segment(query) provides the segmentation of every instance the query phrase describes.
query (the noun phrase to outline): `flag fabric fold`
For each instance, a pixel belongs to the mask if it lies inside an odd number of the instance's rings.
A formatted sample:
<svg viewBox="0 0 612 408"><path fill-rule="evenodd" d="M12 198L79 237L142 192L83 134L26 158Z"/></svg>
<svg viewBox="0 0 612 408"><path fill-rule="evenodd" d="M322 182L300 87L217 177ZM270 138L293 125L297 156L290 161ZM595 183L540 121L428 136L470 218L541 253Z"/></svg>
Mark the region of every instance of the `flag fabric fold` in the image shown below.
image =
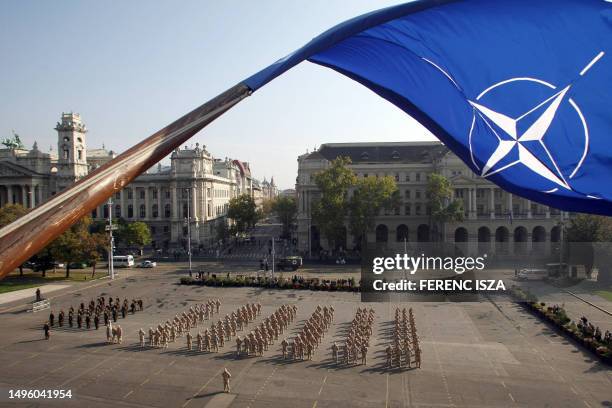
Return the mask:
<svg viewBox="0 0 612 408"><path fill-rule="evenodd" d="M341 24L322 34L305 46L245 81L250 88L255 90L301 61L306 60L328 67L359 82L412 116L438 137L477 174L520 196L564 210L612 215L612 184L601 180L612 177L612 11L612 3L602 0L568 0L546 1L510 0L466 0L462 1L417 1L369 13Z"/></svg>

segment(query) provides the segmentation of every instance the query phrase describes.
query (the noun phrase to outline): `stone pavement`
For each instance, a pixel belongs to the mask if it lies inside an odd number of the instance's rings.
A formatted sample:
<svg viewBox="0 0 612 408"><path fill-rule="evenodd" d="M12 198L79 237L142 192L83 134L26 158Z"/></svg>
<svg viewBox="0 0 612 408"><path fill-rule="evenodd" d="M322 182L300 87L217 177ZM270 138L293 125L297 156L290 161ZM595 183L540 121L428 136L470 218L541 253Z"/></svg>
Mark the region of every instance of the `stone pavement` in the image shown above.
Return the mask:
<svg viewBox="0 0 612 408"><path fill-rule="evenodd" d="M42 316L18 312L0 313L0 405L6 404L6 389L71 389L74 398L61 404L67 407L243 407L502 407L599 407L612 404L612 371L557 334L517 305L499 299L468 303L414 303L397 305L413 308L423 351L422 369L386 370L384 350L390 340L390 328L395 304L377 303L362 305L358 294L275 290L255 288L213 288L175 285L179 277L175 273L148 271L143 274L58 296L54 300L54 312L98 295L143 298L145 310L119 321L125 332L123 345L106 345L104 330L54 329L50 341L42 340ZM217 353L188 352L184 336L167 349L139 348L137 332L172 317L189 306L213 298L221 299L221 317L248 301L263 304L262 315L255 324L283 303L298 305L298 315L290 329L294 333L318 305L333 305L336 311L334 323L311 361L286 361L282 359L278 341L261 357L235 359L233 340ZM336 365L331 360L330 343L341 338L357 307L374 307L376 316L367 366ZM232 374L232 394L222 394L221 371L227 367ZM58 402L38 400L34 406L57 406ZM9 406L32 406L29 402L11 402Z"/></svg>

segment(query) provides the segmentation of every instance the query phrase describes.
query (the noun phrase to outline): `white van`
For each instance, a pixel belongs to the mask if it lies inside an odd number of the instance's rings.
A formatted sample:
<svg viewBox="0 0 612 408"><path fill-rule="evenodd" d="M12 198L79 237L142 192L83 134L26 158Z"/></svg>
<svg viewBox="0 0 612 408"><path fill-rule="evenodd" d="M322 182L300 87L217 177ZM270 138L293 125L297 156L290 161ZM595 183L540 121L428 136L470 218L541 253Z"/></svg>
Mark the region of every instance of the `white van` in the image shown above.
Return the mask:
<svg viewBox="0 0 612 408"><path fill-rule="evenodd" d="M114 267L119 268L130 268L134 266L134 259L132 255L127 255L123 256L114 256L113 259L113 263Z"/></svg>
<svg viewBox="0 0 612 408"><path fill-rule="evenodd" d="M521 269L518 273L517 280L542 280L546 279L549 275L548 270L544 269Z"/></svg>

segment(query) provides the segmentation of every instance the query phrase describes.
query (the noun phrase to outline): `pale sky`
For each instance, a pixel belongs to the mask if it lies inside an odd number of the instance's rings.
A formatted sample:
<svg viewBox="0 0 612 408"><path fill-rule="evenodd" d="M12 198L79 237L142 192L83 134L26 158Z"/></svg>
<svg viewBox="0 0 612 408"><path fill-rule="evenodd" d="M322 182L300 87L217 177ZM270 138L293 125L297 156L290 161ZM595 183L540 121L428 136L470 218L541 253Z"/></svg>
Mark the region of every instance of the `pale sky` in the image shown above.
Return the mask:
<svg viewBox="0 0 612 408"><path fill-rule="evenodd" d="M57 149L56 133L53 128L64 110L78 112L89 129L88 148L106 147L121 152L196 107L302 45L326 29L348 18L400 2L385 0L343 0L179 1L49 1L7 0L0 3L0 138L9 137L14 128L29 149L36 140L41 150ZM329 69L305 62L262 88L191 139L189 143L203 143L215 157L229 157L250 162L255 178L273 177L281 188L293 188L297 171L297 156L325 142L361 142L430 140L434 137L414 120L364 87Z"/></svg>

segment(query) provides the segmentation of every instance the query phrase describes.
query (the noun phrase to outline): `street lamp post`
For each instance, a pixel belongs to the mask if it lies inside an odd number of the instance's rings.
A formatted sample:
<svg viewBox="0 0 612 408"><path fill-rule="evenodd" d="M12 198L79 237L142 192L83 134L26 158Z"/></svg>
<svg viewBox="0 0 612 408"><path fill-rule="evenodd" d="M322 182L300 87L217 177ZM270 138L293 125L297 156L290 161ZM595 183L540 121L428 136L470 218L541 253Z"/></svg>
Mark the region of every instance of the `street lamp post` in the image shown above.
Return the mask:
<svg viewBox="0 0 612 408"><path fill-rule="evenodd" d="M188 245L188 249L189 271L189 275L191 278L192 274L192 263L191 244L191 240L190 219L190 210L191 192L191 188L186 189L188 193L187 208L187 225Z"/></svg>
<svg viewBox="0 0 612 408"><path fill-rule="evenodd" d="M109 276L113 279L115 278L114 271L113 255L114 251L114 239L113 235L112 212L112 208L113 202L111 197L107 202L108 208L108 224L105 229L109 231L109 243L108 260Z"/></svg>

